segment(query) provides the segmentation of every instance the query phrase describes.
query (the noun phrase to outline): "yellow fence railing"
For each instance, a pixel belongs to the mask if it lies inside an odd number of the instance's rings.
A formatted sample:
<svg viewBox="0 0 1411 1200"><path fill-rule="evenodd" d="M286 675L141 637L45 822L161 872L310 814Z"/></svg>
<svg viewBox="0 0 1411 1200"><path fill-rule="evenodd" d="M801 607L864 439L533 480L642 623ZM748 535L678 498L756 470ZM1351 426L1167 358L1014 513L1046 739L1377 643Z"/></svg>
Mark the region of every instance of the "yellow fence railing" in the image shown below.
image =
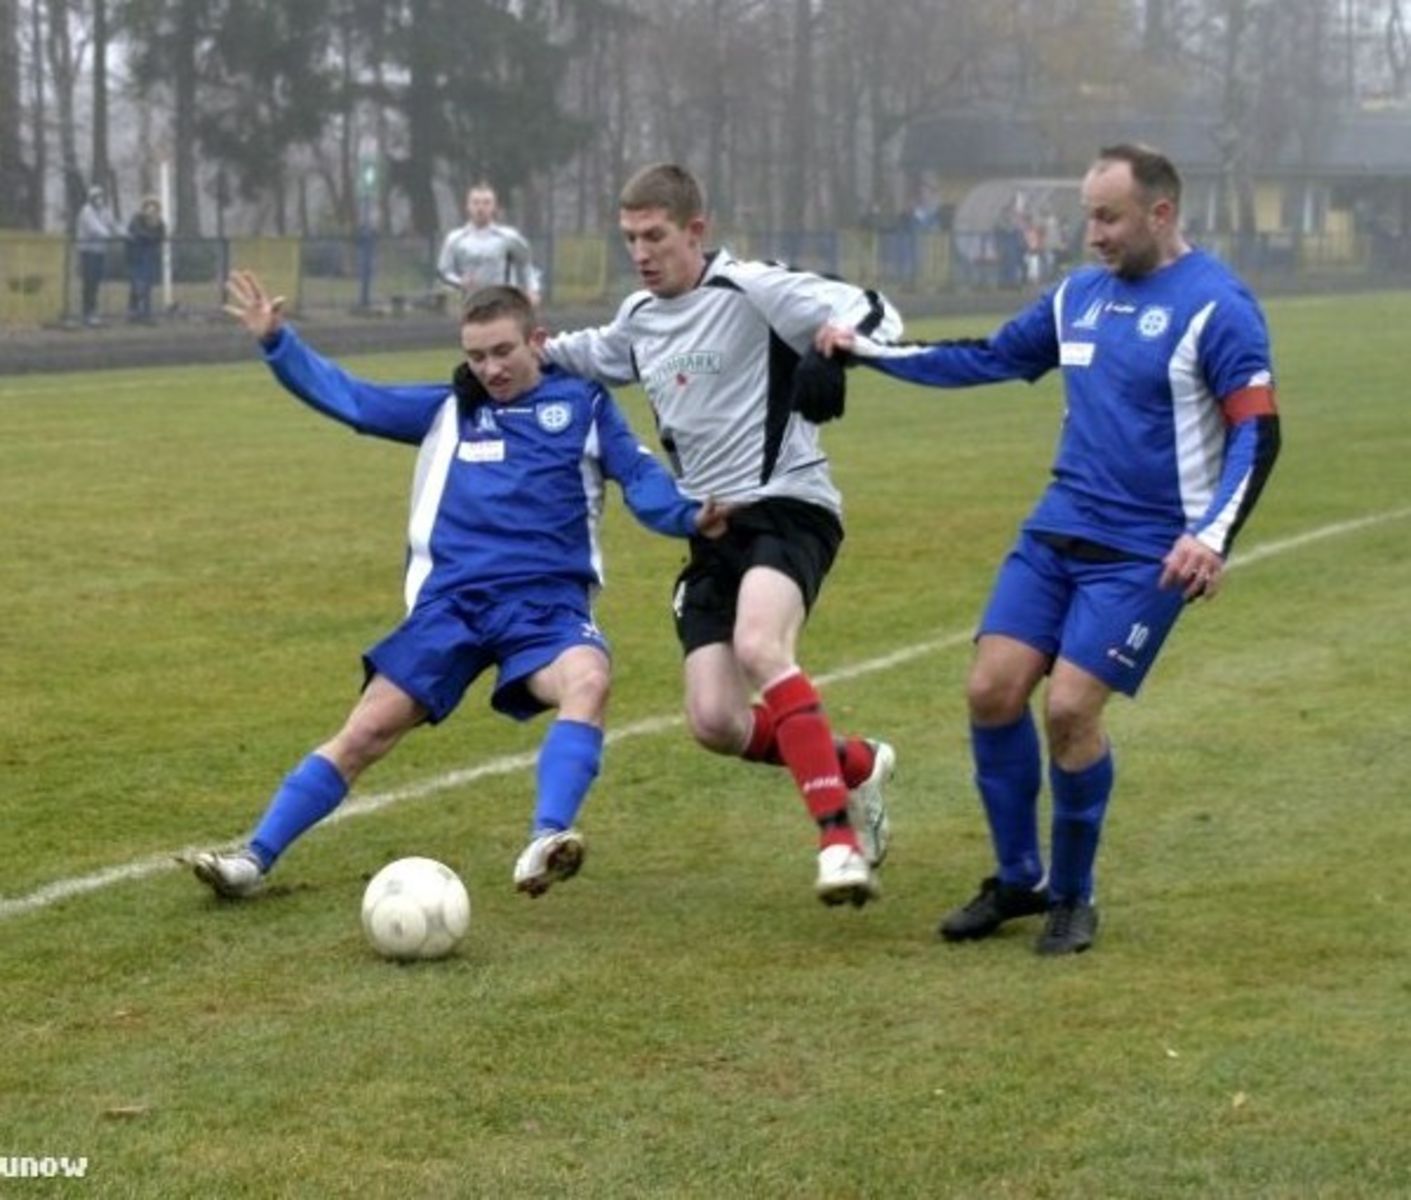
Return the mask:
<svg viewBox="0 0 1411 1200"><path fill-rule="evenodd" d="M0 326L36 326L55 322L64 315L67 242L65 238L21 232L0 231Z"/></svg>
<svg viewBox="0 0 1411 1200"><path fill-rule="evenodd" d="M589 303L601 299L607 291L608 279L608 242L604 237L591 235L564 235L553 238L552 260L547 266L555 302L568 304Z"/></svg>

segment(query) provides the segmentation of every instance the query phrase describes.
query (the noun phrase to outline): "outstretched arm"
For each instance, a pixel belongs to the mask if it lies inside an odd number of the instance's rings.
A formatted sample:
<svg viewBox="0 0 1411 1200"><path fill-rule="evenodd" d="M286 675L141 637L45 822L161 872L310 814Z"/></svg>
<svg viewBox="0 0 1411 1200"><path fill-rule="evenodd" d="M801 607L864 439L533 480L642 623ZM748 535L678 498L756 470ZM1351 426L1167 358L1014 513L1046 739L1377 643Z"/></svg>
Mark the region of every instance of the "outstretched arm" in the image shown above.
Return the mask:
<svg viewBox="0 0 1411 1200"><path fill-rule="evenodd" d="M813 343L816 352L829 359L843 354L896 378L933 387L961 387L1019 379L1034 381L1059 363L1059 348L1052 299L1046 296L1000 328L992 337L894 344L883 343L837 323L826 324L815 333Z"/></svg>
<svg viewBox="0 0 1411 1200"><path fill-rule="evenodd" d="M283 321L284 297L270 295L253 271L234 271L226 283L229 302L223 307L259 340L266 362L284 387L309 406L361 432L410 443L420 442L452 389L446 384L381 385L358 379L305 345Z"/></svg>

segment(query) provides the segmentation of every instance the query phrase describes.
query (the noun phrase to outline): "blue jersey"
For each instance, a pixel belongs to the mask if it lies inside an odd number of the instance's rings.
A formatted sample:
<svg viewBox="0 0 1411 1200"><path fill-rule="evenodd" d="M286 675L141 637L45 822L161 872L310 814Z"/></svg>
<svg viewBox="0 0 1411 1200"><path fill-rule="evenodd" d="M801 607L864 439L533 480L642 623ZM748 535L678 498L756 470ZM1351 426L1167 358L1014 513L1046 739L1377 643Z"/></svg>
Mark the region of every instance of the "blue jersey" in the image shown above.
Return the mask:
<svg viewBox="0 0 1411 1200"><path fill-rule="evenodd" d="M1257 496L1278 448L1277 418L1272 418L1272 372L1267 328L1259 305L1238 278L1214 257L1193 250L1137 280L1123 278L1101 267L1081 268L986 340L889 347L861 340L856 351L870 365L902 379L944 387L1018 379L1035 380L1056 366L1063 371L1066 411L1050 485L1024 525L1027 530L1078 537L1144 557L1162 558L1184 532L1224 555ZM1253 404L1241 399L1256 394L1265 398Z"/></svg>
<svg viewBox="0 0 1411 1200"><path fill-rule="evenodd" d="M504 404L489 400L467 407L445 383L382 385L360 380L311 350L287 327L264 344L265 359L283 385L310 406L364 433L420 446L412 492L405 596L408 609L453 592L469 590L499 597L508 588L600 585L603 577L597 530L602 507L604 477L618 481L631 512L644 524L661 534L691 535L700 505L682 494L665 468L637 440L615 403L601 385L546 367L539 386Z"/></svg>

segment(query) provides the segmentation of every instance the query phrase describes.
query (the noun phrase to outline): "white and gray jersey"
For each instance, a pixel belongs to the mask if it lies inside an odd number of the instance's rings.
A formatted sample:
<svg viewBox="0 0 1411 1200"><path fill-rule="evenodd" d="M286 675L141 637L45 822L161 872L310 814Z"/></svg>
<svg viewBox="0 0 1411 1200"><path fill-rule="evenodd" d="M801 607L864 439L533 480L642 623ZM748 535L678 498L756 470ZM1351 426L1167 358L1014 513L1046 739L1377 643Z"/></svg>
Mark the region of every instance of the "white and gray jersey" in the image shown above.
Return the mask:
<svg viewBox="0 0 1411 1200"><path fill-rule="evenodd" d="M509 284L530 292L538 290L538 273L533 265L530 244L516 228L492 223L482 228L469 223L449 233L445 241L437 263L437 274L442 281L469 293L480 287Z"/></svg>
<svg viewBox="0 0 1411 1200"><path fill-rule="evenodd" d="M710 256L699 286L678 296L664 299L644 290L630 295L608 326L555 336L546 344L546 357L571 372L614 386L640 381L650 399L662 445L686 495L743 504L770 497L789 497L841 513L841 498L831 478L816 426L791 410L791 383L794 368L819 326L829 322L853 327L880 341L893 341L901 334L901 318L884 296L848 283L770 263L738 261L723 248Z"/></svg>

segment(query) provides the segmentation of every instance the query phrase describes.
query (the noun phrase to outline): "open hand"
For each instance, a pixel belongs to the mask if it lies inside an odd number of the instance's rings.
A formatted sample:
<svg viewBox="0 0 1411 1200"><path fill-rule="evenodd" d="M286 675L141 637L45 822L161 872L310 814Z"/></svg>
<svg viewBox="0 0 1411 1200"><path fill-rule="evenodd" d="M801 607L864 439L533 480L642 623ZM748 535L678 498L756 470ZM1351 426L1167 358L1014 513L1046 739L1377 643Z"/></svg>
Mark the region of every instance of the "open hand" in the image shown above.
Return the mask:
<svg viewBox="0 0 1411 1200"><path fill-rule="evenodd" d="M226 292L230 302L223 306L225 311L236 318L258 339L265 340L278 331L282 324L282 312L286 299L281 296L270 298L256 274L247 270L234 270L226 280Z"/></svg>

